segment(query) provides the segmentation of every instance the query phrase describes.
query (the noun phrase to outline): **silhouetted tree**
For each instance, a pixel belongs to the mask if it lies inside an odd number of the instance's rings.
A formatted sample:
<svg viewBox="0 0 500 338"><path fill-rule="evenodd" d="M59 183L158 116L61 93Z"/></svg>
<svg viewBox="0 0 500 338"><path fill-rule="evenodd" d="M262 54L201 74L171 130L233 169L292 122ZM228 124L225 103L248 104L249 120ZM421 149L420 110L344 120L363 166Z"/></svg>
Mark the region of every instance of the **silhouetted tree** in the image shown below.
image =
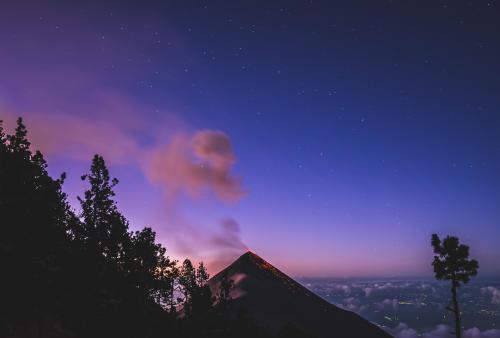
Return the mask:
<svg viewBox="0 0 500 338"><path fill-rule="evenodd" d="M27 129L23 122L23 118L17 118L17 125L15 129L15 133L11 135L7 135L8 147L12 152L23 155L25 159L29 159L32 154L30 150L30 143L27 138Z"/></svg>
<svg viewBox="0 0 500 338"><path fill-rule="evenodd" d="M231 297L230 294L232 290L234 287L234 281L230 278L229 278L227 274L223 274L220 283L217 298L217 306L222 313L227 312L228 309L231 301Z"/></svg>
<svg viewBox="0 0 500 338"><path fill-rule="evenodd" d="M170 271L174 264L166 255L166 249L156 242L156 234L150 227L134 233L129 232L128 222L118 209L114 199L115 193L113 189L118 183L118 179L111 179L104 160L101 156L95 155L91 164L90 173L82 176L82 180L88 181L90 185L83 198L79 198L82 209L82 225L72 230L73 237L80 246L84 254L83 260L88 268L81 280L85 281L83 292L88 295L84 301L88 307L86 311L96 315L94 319L94 330L98 330L106 334L117 334L119 329L122 336L145 335L144 327L150 331L154 329L150 322L161 315L160 306L167 306L173 281ZM143 328L139 333L134 330ZM93 325L84 325L85 328Z"/></svg>
<svg viewBox="0 0 500 338"><path fill-rule="evenodd" d="M199 265L196 272L196 282L199 287L203 287L208 281L210 276L209 275L207 270L205 267L203 262L199 262Z"/></svg>
<svg viewBox="0 0 500 338"><path fill-rule="evenodd" d="M435 255L432 264L433 265L436 279L441 280L451 280L452 306L446 308L454 314L455 322L455 333L457 338L461 338L460 312L457 297L457 288L460 287L460 283L468 283L471 277L477 275L477 271L479 267L478 262L473 259L469 259L469 247L459 243L458 237L447 236L442 242L437 234L433 234L431 242Z"/></svg>
<svg viewBox="0 0 500 338"><path fill-rule="evenodd" d="M128 222L119 212L113 199L115 195L113 188L119 183L116 178L110 179L109 172L102 156L95 155L90 169L90 173L82 176L82 180L87 180L90 184L90 188L86 191L83 199L78 196L82 209L81 216L83 220L83 233L76 232L75 237L83 242L84 247L95 252L107 260L118 264L123 262L124 253L124 249L130 239L128 235Z"/></svg>
<svg viewBox="0 0 500 338"><path fill-rule="evenodd" d="M172 262L166 255L166 250L162 245L155 242L156 234L151 228L144 228L143 230L135 232L131 238L130 243L130 247L126 247L125 255L127 256L126 263L124 270L128 276L129 282L137 288L143 295L143 297L147 297L159 304L166 306L170 303L170 291L174 283L173 277L169 272L174 268L175 262Z"/></svg>
<svg viewBox="0 0 500 338"><path fill-rule="evenodd" d="M182 287L185 302L189 303L193 292L197 285L196 280L196 271L192 264L192 263L189 259L185 259L180 270L179 283Z"/></svg>
<svg viewBox="0 0 500 338"><path fill-rule="evenodd" d="M3 125L3 120L0 120L0 153L5 153L7 148L6 143L6 137Z"/></svg>
<svg viewBox="0 0 500 338"><path fill-rule="evenodd" d="M166 291L165 289L165 306L171 315L176 316L177 312L177 307L181 302L177 294L182 292L181 288L182 288L178 282L180 275L180 270L177 265L178 261L172 261L170 268L164 271L166 277L170 282Z"/></svg>
<svg viewBox="0 0 500 338"><path fill-rule="evenodd" d="M23 333L36 331L38 336L43 336L47 332L57 330L55 322L61 320L61 315L67 303L66 273L69 262L68 248L69 241L66 234L69 210L65 195L61 189L64 178L63 174L59 180L54 180L48 175L46 162L40 152L32 152L23 120L19 117L14 134L7 135L1 126L0 131L0 265L2 272L0 283L0 295L2 302L0 313L0 336L19 335Z"/></svg>
<svg viewBox="0 0 500 338"><path fill-rule="evenodd" d="M203 263L204 262L200 262L198 267L196 271L196 285L192 291L190 307L191 315L198 316L206 314L212 308L213 304L213 299L211 290L207 283L209 279L209 275Z"/></svg>

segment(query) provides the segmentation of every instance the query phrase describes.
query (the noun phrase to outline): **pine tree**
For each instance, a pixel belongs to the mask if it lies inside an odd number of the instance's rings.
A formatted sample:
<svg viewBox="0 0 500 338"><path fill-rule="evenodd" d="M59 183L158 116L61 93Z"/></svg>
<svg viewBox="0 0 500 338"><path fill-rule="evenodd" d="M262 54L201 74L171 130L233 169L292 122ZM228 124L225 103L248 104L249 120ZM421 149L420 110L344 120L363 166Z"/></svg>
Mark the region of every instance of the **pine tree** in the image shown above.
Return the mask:
<svg viewBox="0 0 500 338"><path fill-rule="evenodd" d="M8 151L7 140L3 126L3 120L0 120L0 164L2 164L6 163L7 159ZM3 175L4 169L3 165L0 165L0 175ZM3 187L0 185L0 191L5 191L5 190L1 188ZM3 199L0 199L0 204L2 200ZM2 183L0 180L0 184L3 184Z"/></svg>
<svg viewBox="0 0 500 338"><path fill-rule="evenodd" d="M5 130L4 132L3 124L3 120L0 120L0 153L2 153L6 152L7 148Z"/></svg>
<svg viewBox="0 0 500 338"><path fill-rule="evenodd" d="M128 277L129 281L139 290L143 293L143 296L165 306L171 304L170 291L174 285L174 280L170 271L174 269L175 263L166 256L166 250L162 245L155 242L156 236L155 232L150 228L147 227L142 230L134 233L131 238L130 245L125 251L126 257L126 263L124 270Z"/></svg>
<svg viewBox="0 0 500 338"><path fill-rule="evenodd" d="M91 164L90 173L82 176L81 179L90 183L90 188L86 191L83 199L78 197L82 210L81 217L83 220L83 228L75 231L74 236L82 242L83 246L106 260L115 264L119 264L123 261L124 253L124 249L129 240L128 229L128 222L118 210L115 202L113 198L115 195L113 188L119 183L116 178L111 179L103 157L95 154Z"/></svg>
<svg viewBox="0 0 500 338"><path fill-rule="evenodd" d="M174 261L171 269L167 270L167 274L172 281L169 288L167 296L167 305L170 313L176 315L177 310L178 306L182 304L184 300L178 296L183 293L183 287L179 282L181 274L181 270L178 265L178 261Z"/></svg>
<svg viewBox="0 0 500 338"><path fill-rule="evenodd" d="M199 265L196 272L196 280L198 287L202 287L205 286L208 281L210 276L209 275L207 270L205 267L203 262L199 262Z"/></svg>
<svg viewBox="0 0 500 338"><path fill-rule="evenodd" d="M14 153L22 154L27 158L31 156L30 147L31 144L27 138L27 129L23 122L23 120L20 116L17 120L17 125L15 129L15 133L7 136L9 150Z"/></svg>
<svg viewBox="0 0 500 338"><path fill-rule="evenodd" d="M452 303L452 307L447 306L447 309L454 314L455 320L455 334L457 338L461 337L460 312L457 297L457 288L459 288L461 283L465 284L469 282L471 277L477 275L477 271L479 267L478 262L473 259L469 260L469 247L459 243L458 237L447 236L442 242L437 234L433 234L431 242L435 255L432 263L434 270L436 279L441 280L451 280Z"/></svg>
<svg viewBox="0 0 500 338"><path fill-rule="evenodd" d="M226 273L222 276L219 288L219 292L217 296L217 307L223 312L227 312L227 309L228 311L231 300L231 292L234 287L234 282Z"/></svg>
<svg viewBox="0 0 500 338"><path fill-rule="evenodd" d="M189 259L185 259L180 270L179 280L179 284L180 284L183 290L184 299L185 303L189 303L191 299L193 293L197 285L196 280L196 271Z"/></svg>

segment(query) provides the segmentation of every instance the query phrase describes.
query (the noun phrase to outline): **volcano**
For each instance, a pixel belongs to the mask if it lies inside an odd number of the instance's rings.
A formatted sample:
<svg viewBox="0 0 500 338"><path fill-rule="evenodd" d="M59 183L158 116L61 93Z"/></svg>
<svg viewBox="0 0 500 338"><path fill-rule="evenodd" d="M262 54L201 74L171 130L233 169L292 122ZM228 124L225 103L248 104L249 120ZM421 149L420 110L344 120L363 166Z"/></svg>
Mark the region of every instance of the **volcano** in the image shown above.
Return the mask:
<svg viewBox="0 0 500 338"><path fill-rule="evenodd" d="M390 338L391 336L380 328L356 314L339 308L318 296L291 278L257 255L249 251L242 255L230 265L209 280L209 284L214 294L218 293L219 286L223 278L229 278L235 283L230 295L236 308L244 309L260 324L272 330L277 331L286 325L291 324L319 338Z"/></svg>

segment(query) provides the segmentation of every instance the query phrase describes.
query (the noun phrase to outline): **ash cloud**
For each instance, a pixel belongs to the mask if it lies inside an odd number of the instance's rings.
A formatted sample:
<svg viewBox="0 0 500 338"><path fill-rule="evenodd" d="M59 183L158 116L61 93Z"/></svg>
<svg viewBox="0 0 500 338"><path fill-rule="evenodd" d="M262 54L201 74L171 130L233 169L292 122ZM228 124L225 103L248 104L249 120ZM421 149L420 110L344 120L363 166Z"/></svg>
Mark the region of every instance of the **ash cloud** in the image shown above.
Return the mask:
<svg viewBox="0 0 500 338"><path fill-rule="evenodd" d="M220 233L216 234L212 239L211 242L219 247L224 248L228 250L235 250L239 252L247 249L247 247L242 241L240 237L240 226L235 220L230 218L226 218L220 222Z"/></svg>
<svg viewBox="0 0 500 338"><path fill-rule="evenodd" d="M192 137L180 135L175 136L168 145L151 151L145 173L152 182L163 186L170 197L175 196L184 191L192 197L198 197L206 190L213 190L218 197L226 201L236 201L245 195L240 179L235 177L230 173L236 160L229 137L220 131L204 130L196 132Z"/></svg>
<svg viewBox="0 0 500 338"><path fill-rule="evenodd" d="M248 250L248 248L241 239L241 229L239 224L232 218L225 218L220 223L219 231L213 235L210 241L211 245L217 248L217 253L210 263L210 271L216 271L220 270L232 262L236 258L244 252Z"/></svg>

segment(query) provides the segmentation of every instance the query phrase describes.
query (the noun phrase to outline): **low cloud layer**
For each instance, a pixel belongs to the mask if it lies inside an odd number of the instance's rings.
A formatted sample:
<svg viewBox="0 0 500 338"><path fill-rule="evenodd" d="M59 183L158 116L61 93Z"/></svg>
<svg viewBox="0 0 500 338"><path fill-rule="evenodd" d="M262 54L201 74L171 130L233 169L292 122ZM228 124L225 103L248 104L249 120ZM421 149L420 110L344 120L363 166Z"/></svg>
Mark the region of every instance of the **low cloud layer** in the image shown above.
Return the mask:
<svg viewBox="0 0 500 338"><path fill-rule="evenodd" d="M399 325L392 329L388 329L388 332L395 336L397 338L447 338L452 337L453 329L448 326L443 324L437 325L434 329L419 333L414 329L410 328L407 324L403 323L399 323ZM476 327L471 328L467 329L463 332L463 338L500 338L500 330L495 329L491 329L482 331Z"/></svg>
<svg viewBox="0 0 500 338"><path fill-rule="evenodd" d="M500 305L500 288L498 288L491 286L486 286L488 287L481 288L481 293L491 296L491 301L493 304L497 304Z"/></svg>
<svg viewBox="0 0 500 338"><path fill-rule="evenodd" d="M445 338L452 337L452 331L453 319L445 308L451 297L448 283L443 283L439 281L412 279L363 280L359 279L343 280L304 279L305 285L324 298L338 306L355 312L367 319L381 326L397 338ZM498 313L497 294L500 289L498 285L475 281L460 288L460 298L463 313L462 324L466 327L463 338L500 338L500 331L496 320Z"/></svg>

